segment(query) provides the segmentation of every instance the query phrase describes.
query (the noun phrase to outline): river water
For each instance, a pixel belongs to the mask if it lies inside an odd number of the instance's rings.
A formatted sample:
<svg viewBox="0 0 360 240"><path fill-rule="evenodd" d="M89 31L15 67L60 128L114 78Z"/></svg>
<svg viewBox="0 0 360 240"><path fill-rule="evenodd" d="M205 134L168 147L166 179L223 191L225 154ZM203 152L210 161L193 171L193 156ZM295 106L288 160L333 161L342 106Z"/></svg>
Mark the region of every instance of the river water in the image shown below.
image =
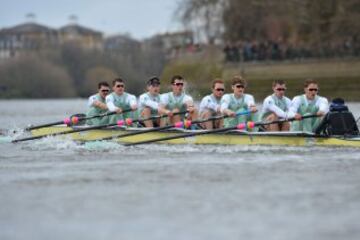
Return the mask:
<svg viewBox="0 0 360 240"><path fill-rule="evenodd" d="M317 240L348 239L360 240L360 150L351 148L242 146L171 146L158 144L126 147L110 142L93 144L77 145L73 141L53 138L15 144L9 143L11 136L0 136L0 239L130 239L182 240L197 239L211 240L228 239L268 239L272 240L311 239ZM44 123L60 120L71 114L84 111L86 103L84 99L66 100L26 100L0 101L0 126L4 129L19 129L30 123ZM350 108L357 118L360 114L360 103L350 103Z"/></svg>

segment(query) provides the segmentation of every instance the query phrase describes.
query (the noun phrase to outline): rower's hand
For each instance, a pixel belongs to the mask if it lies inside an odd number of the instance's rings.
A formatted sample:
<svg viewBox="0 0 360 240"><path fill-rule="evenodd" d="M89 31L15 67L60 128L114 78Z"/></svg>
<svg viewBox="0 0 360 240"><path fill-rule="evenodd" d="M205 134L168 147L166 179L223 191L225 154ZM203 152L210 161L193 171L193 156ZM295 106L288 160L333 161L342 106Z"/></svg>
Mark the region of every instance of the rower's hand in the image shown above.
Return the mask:
<svg viewBox="0 0 360 240"><path fill-rule="evenodd" d="M137 104L135 104L131 106L132 111L138 110L137 109Z"/></svg>
<svg viewBox="0 0 360 240"><path fill-rule="evenodd" d="M227 115L230 117L235 117L236 116L236 112L234 112L230 110L226 112L226 116Z"/></svg>
<svg viewBox="0 0 360 240"><path fill-rule="evenodd" d="M318 116L324 116L326 114L324 112L320 111L315 114Z"/></svg>
<svg viewBox="0 0 360 240"><path fill-rule="evenodd" d="M190 105L187 107L187 111L190 113L192 113L196 110L195 109L194 105Z"/></svg>
<svg viewBox="0 0 360 240"><path fill-rule="evenodd" d="M122 108L118 108L114 111L118 114L122 113Z"/></svg>
<svg viewBox="0 0 360 240"><path fill-rule="evenodd" d="M166 114L168 117L173 117L173 112L169 110L168 111L167 109Z"/></svg>
<svg viewBox="0 0 360 240"><path fill-rule="evenodd" d="M301 115L297 113L296 113L294 117L296 120L301 120L302 119L302 115Z"/></svg>
<svg viewBox="0 0 360 240"><path fill-rule="evenodd" d="M256 106L255 105L251 105L253 106L250 106L250 110L253 114L254 113L258 111Z"/></svg>
<svg viewBox="0 0 360 240"><path fill-rule="evenodd" d="M219 106L216 108L216 112L220 114L221 112L221 106Z"/></svg>

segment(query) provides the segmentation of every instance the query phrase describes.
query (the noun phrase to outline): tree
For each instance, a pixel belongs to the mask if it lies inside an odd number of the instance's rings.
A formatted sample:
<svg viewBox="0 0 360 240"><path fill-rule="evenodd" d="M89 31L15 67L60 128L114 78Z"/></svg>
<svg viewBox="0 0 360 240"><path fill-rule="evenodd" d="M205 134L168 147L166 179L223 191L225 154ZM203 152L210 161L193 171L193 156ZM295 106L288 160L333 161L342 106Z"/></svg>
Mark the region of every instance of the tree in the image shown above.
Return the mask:
<svg viewBox="0 0 360 240"><path fill-rule="evenodd" d="M216 39L220 38L223 30L222 22L222 18L223 8L226 3L226 0L187 0L180 3L177 10L179 18L184 25L186 29L190 29L196 31L198 40L203 39L209 43L214 43Z"/></svg>

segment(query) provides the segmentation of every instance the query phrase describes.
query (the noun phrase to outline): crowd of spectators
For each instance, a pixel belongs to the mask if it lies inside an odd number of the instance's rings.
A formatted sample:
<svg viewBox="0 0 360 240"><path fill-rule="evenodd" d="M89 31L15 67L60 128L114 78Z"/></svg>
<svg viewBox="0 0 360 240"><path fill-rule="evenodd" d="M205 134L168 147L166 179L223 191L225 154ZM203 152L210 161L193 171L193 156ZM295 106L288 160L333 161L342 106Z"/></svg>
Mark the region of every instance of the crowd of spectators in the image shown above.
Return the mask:
<svg viewBox="0 0 360 240"><path fill-rule="evenodd" d="M231 62L261 61L270 60L274 61L287 60L291 60L311 58L326 58L352 56L360 56L360 45L358 41L350 40L333 43L325 43L318 46L310 46L303 44L289 44L282 41L240 41L236 43L227 43L223 49L225 56L225 62Z"/></svg>

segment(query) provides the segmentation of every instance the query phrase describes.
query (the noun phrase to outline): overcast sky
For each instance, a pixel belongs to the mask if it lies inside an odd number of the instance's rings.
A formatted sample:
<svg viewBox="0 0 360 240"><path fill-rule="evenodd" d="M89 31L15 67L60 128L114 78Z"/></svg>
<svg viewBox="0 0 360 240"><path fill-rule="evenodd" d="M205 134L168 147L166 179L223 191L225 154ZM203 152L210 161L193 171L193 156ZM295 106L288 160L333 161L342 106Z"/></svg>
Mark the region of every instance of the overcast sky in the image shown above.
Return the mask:
<svg viewBox="0 0 360 240"><path fill-rule="evenodd" d="M149 37L158 32L174 31L181 29L180 25L173 16L178 0L0 0L0 29L23 23L27 21L26 16L29 12L36 15L35 22L46 25L50 27L57 28L69 24L69 15L75 15L79 18L77 22L81 25L92 28L95 30L101 31L107 35L113 35L119 33L130 33L132 37L139 39Z"/></svg>

